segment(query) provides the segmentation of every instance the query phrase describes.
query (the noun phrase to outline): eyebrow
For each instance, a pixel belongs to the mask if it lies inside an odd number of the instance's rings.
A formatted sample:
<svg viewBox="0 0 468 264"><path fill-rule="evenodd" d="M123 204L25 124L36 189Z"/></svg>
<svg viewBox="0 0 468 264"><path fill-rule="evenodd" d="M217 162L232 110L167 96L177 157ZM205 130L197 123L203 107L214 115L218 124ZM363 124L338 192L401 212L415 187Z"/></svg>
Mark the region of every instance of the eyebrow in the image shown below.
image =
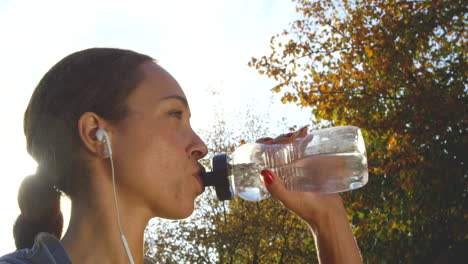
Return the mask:
<svg viewBox="0 0 468 264"><path fill-rule="evenodd" d="M164 97L158 101L161 101L159 102L166 100L175 99L180 101L185 107L189 108L189 106L188 102L186 98L178 95L169 95L171 96Z"/></svg>

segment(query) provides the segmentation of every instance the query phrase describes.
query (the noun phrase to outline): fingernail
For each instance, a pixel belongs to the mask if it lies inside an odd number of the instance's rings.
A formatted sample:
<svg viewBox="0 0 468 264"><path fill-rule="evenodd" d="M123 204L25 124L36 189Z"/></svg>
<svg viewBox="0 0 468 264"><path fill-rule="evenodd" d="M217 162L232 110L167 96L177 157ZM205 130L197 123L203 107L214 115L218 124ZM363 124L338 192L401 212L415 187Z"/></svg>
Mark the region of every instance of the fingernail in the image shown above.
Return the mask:
<svg viewBox="0 0 468 264"><path fill-rule="evenodd" d="M272 183L274 178L273 177L273 176L270 171L266 170L263 170L259 173L262 175L264 184L267 186L268 186Z"/></svg>
<svg viewBox="0 0 468 264"><path fill-rule="evenodd" d="M285 137L290 137L295 133L288 133L283 136Z"/></svg>

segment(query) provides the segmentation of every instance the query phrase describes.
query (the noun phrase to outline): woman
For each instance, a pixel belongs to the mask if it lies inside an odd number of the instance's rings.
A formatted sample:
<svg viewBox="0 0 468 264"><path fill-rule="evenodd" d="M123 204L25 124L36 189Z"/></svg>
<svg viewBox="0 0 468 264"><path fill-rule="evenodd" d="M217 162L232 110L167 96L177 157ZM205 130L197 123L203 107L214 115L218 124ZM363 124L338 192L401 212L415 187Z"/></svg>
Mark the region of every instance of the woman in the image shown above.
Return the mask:
<svg viewBox="0 0 468 264"><path fill-rule="evenodd" d="M120 263L150 263L143 257L144 231L148 221L154 217L181 219L190 216L194 209L194 199L205 190L200 178L203 168L198 161L207 154L207 147L190 126L190 109L183 91L174 78L148 56L126 50L103 48L94 48L71 54L52 67L39 83L31 99L25 114L24 125L28 152L39 164L37 173L24 179L19 191L18 200L21 212L14 226L15 241L18 251L0 258L0 263ZM271 194L310 225L317 242L319 257L323 263L360 263L359 252L347 219L346 213L339 195L321 195L288 191L284 187L281 180L270 171L262 171L264 181ZM61 193L68 195L72 202L71 220L67 231L62 238L62 217L59 200ZM259 141L267 144L288 142L305 133L305 129L274 139L266 138ZM128 245L128 250L124 250L123 241ZM121 231L126 237L121 239Z"/></svg>

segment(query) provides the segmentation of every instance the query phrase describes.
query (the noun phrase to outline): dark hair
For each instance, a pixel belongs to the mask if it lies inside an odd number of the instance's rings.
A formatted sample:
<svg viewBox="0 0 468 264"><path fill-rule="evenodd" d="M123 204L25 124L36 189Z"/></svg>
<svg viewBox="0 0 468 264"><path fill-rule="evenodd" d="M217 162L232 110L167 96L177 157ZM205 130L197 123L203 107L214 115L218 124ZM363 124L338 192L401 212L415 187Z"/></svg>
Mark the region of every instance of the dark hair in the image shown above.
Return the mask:
<svg viewBox="0 0 468 264"><path fill-rule="evenodd" d="M27 142L27 151L38 163L37 173L24 179L19 189L18 201L21 212L14 225L13 231L17 249L30 248L33 244L35 235L40 232L49 232L60 238L62 233L63 219L60 209L60 197L62 192L71 198L86 195L88 172L86 163L79 155L79 149L82 144L78 132L78 120L84 112L93 112L105 119L112 122L116 122L125 118L127 111L126 100L129 95L144 77L140 66L144 63L154 61L151 57L128 50L108 48L93 48L74 53L64 58L50 69L40 81L31 98L24 117L24 130Z"/></svg>

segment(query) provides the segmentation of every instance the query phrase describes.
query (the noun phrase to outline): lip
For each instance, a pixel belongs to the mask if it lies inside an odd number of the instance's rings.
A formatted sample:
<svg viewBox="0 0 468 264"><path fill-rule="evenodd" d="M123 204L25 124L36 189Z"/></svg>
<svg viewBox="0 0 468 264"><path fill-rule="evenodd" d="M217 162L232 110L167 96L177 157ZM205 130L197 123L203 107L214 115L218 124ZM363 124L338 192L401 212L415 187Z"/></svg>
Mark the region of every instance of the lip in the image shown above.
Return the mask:
<svg viewBox="0 0 468 264"><path fill-rule="evenodd" d="M201 190L200 194L204 192L205 188L205 186L201 178L201 174L206 172L204 167L200 165L199 168L199 169L194 175L194 176L197 180L201 188Z"/></svg>
<svg viewBox="0 0 468 264"><path fill-rule="evenodd" d="M205 187L201 179L200 175L196 175L195 177L199 183L201 188L201 192L200 194L204 192L205 188Z"/></svg>

